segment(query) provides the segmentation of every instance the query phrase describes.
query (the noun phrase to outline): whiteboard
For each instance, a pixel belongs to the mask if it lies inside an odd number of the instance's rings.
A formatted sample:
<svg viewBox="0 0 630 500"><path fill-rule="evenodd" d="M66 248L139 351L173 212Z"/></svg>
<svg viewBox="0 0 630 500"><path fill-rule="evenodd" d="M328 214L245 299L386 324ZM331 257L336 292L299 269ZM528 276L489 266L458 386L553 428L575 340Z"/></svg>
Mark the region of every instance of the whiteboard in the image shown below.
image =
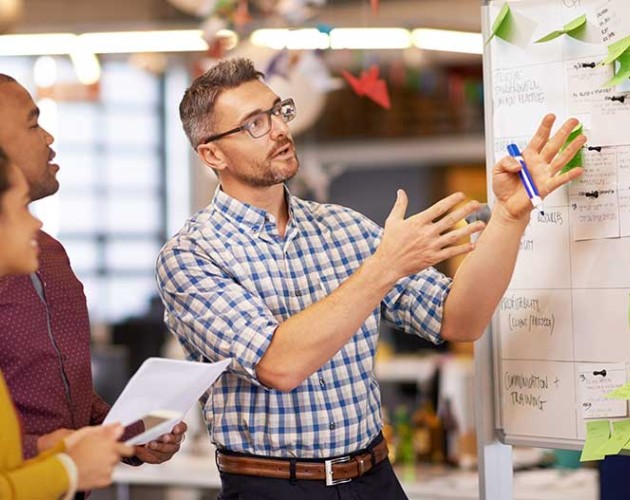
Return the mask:
<svg viewBox="0 0 630 500"><path fill-rule="evenodd" d="M588 418L628 418L628 403L608 400L600 396L629 380L630 348L630 85L603 87L615 72L615 64L599 65L608 53L607 46L630 34L630 1L624 0L517 0L509 2L515 28L509 41L495 36L484 48L484 70L486 121L486 145L489 199L492 203L491 171L496 161L506 154L506 145L513 142L524 148L544 115L552 111L557 117L556 127L572 115L580 120L589 141L582 152L585 176L546 198L544 215L532 211L530 223L525 231L512 280L492 320L492 360L494 373L495 427L503 443L574 449L582 447ZM585 13L588 21L580 39L565 35L545 43L533 42L560 28ZM482 5L483 25L491 27L505 2L489 0ZM484 42L491 35L486 28Z"/></svg>

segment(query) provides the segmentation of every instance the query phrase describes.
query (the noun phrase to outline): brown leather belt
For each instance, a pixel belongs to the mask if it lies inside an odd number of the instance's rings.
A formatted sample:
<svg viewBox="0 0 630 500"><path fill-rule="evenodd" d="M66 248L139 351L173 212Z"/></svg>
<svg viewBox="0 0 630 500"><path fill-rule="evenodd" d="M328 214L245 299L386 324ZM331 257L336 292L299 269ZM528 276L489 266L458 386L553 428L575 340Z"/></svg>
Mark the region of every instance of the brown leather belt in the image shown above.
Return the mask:
<svg viewBox="0 0 630 500"><path fill-rule="evenodd" d="M298 480L325 480L328 486L347 482L363 475L388 456L388 447L384 439L370 450L319 462L294 461L295 467L294 478ZM234 455L223 453L217 449L216 460L219 471L227 473L285 479L291 479L292 460L288 459L279 459L251 456Z"/></svg>

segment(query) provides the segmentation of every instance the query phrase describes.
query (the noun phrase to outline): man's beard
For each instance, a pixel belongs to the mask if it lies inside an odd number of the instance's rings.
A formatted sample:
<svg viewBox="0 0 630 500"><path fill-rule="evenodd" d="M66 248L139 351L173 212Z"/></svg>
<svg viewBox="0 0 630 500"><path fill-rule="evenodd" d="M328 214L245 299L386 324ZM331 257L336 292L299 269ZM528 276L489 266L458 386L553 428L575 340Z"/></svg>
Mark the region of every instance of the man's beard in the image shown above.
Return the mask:
<svg viewBox="0 0 630 500"><path fill-rule="evenodd" d="M299 169L299 161L295 155L296 168L288 172L284 171L274 171L271 167L271 161L268 160L262 164L258 163L254 168L254 172L259 172L259 175L249 175L249 172L243 172L235 173L235 177L253 187L268 187L288 181L296 175Z"/></svg>

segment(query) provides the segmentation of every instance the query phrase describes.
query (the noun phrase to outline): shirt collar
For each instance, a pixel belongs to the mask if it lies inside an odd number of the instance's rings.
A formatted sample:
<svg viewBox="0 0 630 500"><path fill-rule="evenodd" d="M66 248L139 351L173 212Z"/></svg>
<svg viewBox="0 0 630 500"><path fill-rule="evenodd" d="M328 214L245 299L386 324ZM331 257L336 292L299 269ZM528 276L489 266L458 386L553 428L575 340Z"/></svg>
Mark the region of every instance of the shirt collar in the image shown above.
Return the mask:
<svg viewBox="0 0 630 500"><path fill-rule="evenodd" d="M265 210L235 199L227 194L218 186L214 195L212 204L213 212L219 213L250 232L258 234L273 221L273 225L275 225L275 221L272 215ZM287 229L287 235L290 229L294 224L294 218L298 207L296 199L290 192L286 185L284 185L284 191L287 202L289 218Z"/></svg>

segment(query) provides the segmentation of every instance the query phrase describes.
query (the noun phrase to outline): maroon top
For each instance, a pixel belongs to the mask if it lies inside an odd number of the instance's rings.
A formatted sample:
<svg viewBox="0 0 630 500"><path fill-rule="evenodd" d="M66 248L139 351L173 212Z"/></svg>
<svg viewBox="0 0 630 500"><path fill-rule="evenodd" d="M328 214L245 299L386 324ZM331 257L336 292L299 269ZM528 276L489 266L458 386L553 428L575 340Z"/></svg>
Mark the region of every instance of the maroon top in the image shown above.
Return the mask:
<svg viewBox="0 0 630 500"><path fill-rule="evenodd" d="M90 354L90 331L87 307L82 285L73 272L63 246L48 234L40 232L39 243L41 251L38 275L43 287L45 302L41 300L30 276L0 278L0 369L4 374L14 402L21 416L25 435L23 444L25 458L33 457L37 452L36 440L38 436L63 428L75 429L101 423L109 410L109 406L93 391Z"/></svg>

